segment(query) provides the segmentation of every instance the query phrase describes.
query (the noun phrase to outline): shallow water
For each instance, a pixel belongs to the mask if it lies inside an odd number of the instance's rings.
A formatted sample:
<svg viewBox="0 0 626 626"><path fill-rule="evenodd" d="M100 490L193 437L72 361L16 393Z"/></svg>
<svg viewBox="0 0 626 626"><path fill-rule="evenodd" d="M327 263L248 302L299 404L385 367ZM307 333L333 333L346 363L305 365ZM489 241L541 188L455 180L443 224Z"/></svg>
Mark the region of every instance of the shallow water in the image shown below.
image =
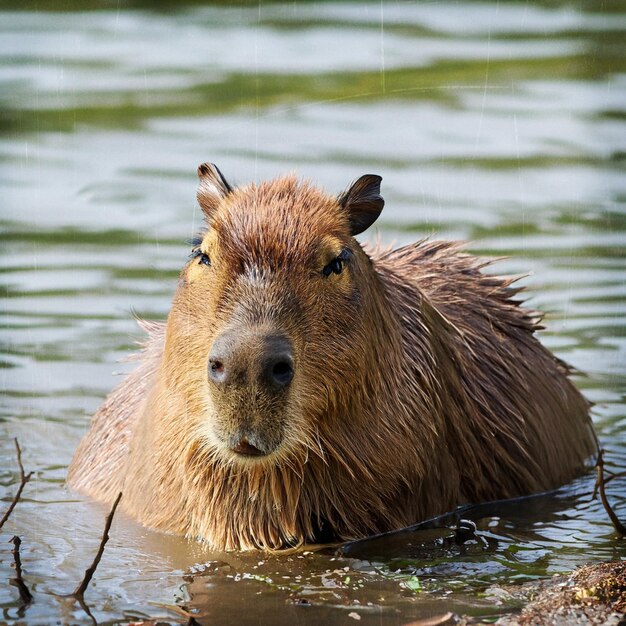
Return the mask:
<svg viewBox="0 0 626 626"><path fill-rule="evenodd" d="M20 619L17 589L0 583L1 622L86 622L82 609L52 594L72 590L95 553L107 510L65 489L66 467L93 411L130 364L119 362L141 337L130 312L162 320L200 217L194 202L196 165L211 159L234 181L261 179L294 169L334 192L367 171L382 174L386 207L379 224L368 236L399 244L427 235L471 240L470 249L480 254L510 257L497 267L502 272L527 273L529 304L548 312L544 343L587 375L576 381L595 404L594 419L609 462L626 462L626 325L625 321L626 183L624 160L626 81L624 54L626 3L492 2L344 3L217 6L179 2L175 11L154 3L0 1L0 177L3 302L0 419L0 512L6 508L16 489L17 474L12 437L20 437L26 469L37 472L0 537L0 582L13 577L10 536L21 536L24 576L36 599ZM493 585L520 583L571 569L585 562L626 557L599 502L591 500L592 474L552 494L516 504L480 508L463 515L477 521L481 541L457 548L447 527L402 533L351 547L338 557L329 551L279 556L214 554L194 542L149 531L120 514L113 523L110 542L86 598L97 622L115 623L144 615L181 619L159 604L187 603L202 610L202 623L398 623L449 611L493 617L518 605ZM626 519L626 480L611 482L608 493L622 519Z"/></svg>

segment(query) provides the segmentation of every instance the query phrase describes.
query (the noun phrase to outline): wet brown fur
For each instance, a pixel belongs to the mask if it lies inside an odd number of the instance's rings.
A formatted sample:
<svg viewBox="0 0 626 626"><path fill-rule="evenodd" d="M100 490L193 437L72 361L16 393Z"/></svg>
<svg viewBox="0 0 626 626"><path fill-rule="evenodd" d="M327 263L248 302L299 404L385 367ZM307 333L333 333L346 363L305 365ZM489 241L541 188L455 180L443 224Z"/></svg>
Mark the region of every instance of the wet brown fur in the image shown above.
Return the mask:
<svg viewBox="0 0 626 626"><path fill-rule="evenodd" d="M122 508L148 526L199 538L219 549L277 548L314 541L323 526L344 540L402 527L466 503L507 498L555 488L578 474L595 448L588 403L569 380L569 369L537 341L538 314L521 307L510 279L482 273L485 262L463 252L457 243L424 240L395 250L363 249L350 234L349 220L335 199L292 176L235 190L206 211L211 223L201 246L211 252L211 268L199 267L193 259L183 270L167 324L144 324L150 335L139 367L111 394L96 414L71 464L68 481L73 487L107 503L123 490ZM215 444L214 433L243 417L207 392L206 356L217 333L231 327L280 327L294 342L296 373L287 402L277 407L264 397L248 398L242 391L241 406L255 407L254 426L285 441L279 451L266 460L238 462ZM343 245L354 255L341 275L322 278L319 271Z"/></svg>

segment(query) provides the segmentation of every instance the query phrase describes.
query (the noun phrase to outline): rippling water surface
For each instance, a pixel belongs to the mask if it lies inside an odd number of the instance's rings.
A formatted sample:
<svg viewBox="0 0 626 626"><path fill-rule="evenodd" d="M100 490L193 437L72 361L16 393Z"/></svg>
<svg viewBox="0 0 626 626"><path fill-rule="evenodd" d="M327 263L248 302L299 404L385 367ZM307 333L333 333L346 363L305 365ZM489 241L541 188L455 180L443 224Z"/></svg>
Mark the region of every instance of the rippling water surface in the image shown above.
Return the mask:
<svg viewBox="0 0 626 626"><path fill-rule="evenodd" d="M506 258L499 271L527 274L529 304L548 312L544 343L587 375L576 380L595 404L594 419L609 462L626 460L626 325L625 321L626 183L624 168L626 80L624 54L625 2L466 2L292 3L204 7L197 3L177 3L175 11L164 3L26 0L0 3L0 271L3 283L0 427L0 513L9 505L18 481L12 438L20 437L26 468L36 473L9 522L0 532L0 622L85 622L81 609L53 594L72 590L96 550L107 510L64 487L67 465L92 413L130 364L119 363L141 336L130 312L163 320L188 249L184 241L195 234L202 220L194 205L196 165L215 160L228 178L243 182L294 170L337 192L362 173L381 173L387 206L376 230L384 242L401 244L426 235L470 240L471 251ZM214 554L194 542L149 531L119 514L87 600L97 622L115 623L146 615L184 621L161 604L185 603L202 611L201 623L400 623L449 611L488 617L515 609L516 601L493 585L519 583L569 570L583 563L626 556L600 504L591 498L593 475L587 475L549 496L466 513L478 523L482 541L456 548L446 527L403 533L350 547L340 557L328 552L279 556ZM16 588L2 584L13 575L10 536L20 535L25 578L36 602L20 613ZM608 493L622 519L626 518L626 481L612 481Z"/></svg>

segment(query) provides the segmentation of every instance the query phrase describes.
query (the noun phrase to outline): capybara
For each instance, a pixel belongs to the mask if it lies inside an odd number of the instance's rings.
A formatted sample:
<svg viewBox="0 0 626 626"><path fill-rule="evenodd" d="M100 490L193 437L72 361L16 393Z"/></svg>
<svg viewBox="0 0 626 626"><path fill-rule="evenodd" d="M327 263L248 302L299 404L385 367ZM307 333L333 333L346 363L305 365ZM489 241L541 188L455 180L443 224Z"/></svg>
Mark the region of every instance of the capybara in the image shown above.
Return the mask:
<svg viewBox="0 0 626 626"><path fill-rule="evenodd" d="M68 471L70 486L108 503L122 490L122 508L148 526L204 540L217 550L276 549L312 542L359 538L409 525L463 504L514 497L555 488L580 473L597 448L587 402L568 378L571 370L538 342L539 314L521 307L512 279L482 273L487 263L463 252L457 243L425 240L393 250L362 247L354 237L372 225L383 209L379 176L364 175L336 198L291 175L235 189L212 163L199 167L198 201L206 219L206 229L194 243L189 260L183 269L166 324L143 322L149 336L138 367L99 407Z"/></svg>

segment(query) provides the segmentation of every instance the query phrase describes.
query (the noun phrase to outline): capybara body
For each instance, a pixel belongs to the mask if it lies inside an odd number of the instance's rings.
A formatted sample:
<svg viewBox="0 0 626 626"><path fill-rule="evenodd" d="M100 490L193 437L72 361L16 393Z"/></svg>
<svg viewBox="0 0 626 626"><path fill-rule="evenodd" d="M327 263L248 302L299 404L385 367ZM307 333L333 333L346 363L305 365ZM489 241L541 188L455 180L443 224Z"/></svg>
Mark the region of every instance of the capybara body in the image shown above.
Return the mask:
<svg viewBox="0 0 626 626"><path fill-rule="evenodd" d="M167 324L142 323L149 335L139 366L108 398L95 415L69 469L70 485L107 503L123 492L121 507L148 526L205 540L217 549L279 548L327 539L344 540L392 530L447 511L461 504L514 497L555 488L581 472L596 446L587 402L568 378L570 369L537 341L538 315L520 306L512 280L482 273L485 262L463 252L457 244L426 240L394 250L365 249L353 238L372 224L381 212L380 176L363 176L336 199L291 176L233 189L214 165L200 165L198 200L208 223L182 272Z"/></svg>

